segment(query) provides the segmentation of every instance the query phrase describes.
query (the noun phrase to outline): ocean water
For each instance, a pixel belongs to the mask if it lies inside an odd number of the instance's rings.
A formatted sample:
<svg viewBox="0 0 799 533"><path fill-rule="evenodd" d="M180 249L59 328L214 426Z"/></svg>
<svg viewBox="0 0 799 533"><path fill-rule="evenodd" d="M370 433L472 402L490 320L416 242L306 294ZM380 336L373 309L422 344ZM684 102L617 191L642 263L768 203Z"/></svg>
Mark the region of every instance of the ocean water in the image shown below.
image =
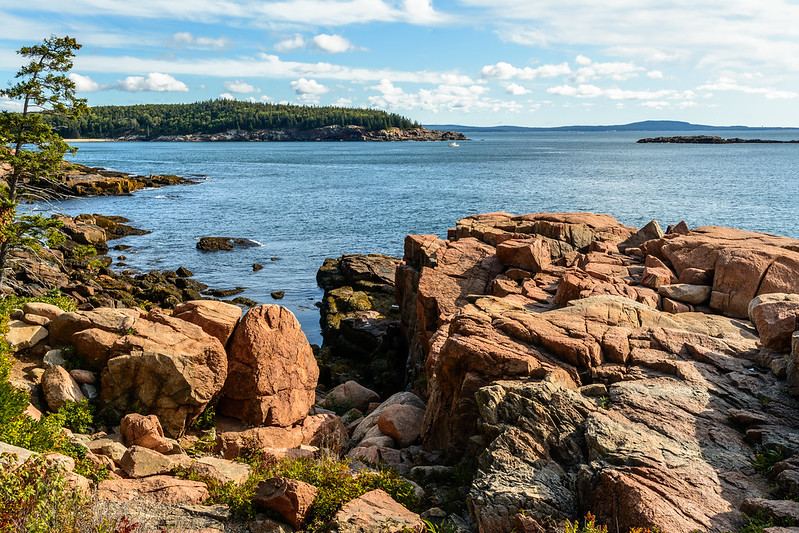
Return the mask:
<svg viewBox="0 0 799 533"><path fill-rule="evenodd" d="M685 220L690 227L713 224L799 237L799 144L701 145L635 144L638 138L680 133L473 133L456 148L444 143L80 143L75 162L138 174L174 174L199 177L199 184L139 191L132 196L76 199L59 202L56 207L67 214L92 213L126 216L137 227L152 231L150 235L126 238L116 242L133 246L124 252L128 268L141 271L190 268L197 279L215 288L245 287L242 295L262 303L272 303L270 291L285 290L281 303L295 312L311 342L321 343L316 304L323 294L315 282L315 273L326 257L375 252L401 256L405 235L416 233L445 234L455 221L470 214L497 211L513 213L587 211L611 214L625 224L639 227L656 218L663 227ZM254 239L264 246L227 252L199 252L194 246L201 236L224 236ZM799 131L776 130L722 135L774 139L799 139ZM252 272L252 263L265 265L260 272Z"/></svg>

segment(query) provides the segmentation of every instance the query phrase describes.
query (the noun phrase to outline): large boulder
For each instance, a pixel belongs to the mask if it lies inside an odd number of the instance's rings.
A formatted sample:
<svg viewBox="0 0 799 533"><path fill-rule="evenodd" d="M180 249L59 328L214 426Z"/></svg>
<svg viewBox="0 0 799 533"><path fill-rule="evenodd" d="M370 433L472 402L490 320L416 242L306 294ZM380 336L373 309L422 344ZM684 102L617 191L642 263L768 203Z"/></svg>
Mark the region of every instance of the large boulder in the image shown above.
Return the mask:
<svg viewBox="0 0 799 533"><path fill-rule="evenodd" d="M238 418L252 425L290 426L303 420L314 402L319 371L310 346L296 318L288 309L275 305L266 305L252 309L244 315L231 340L228 375L217 409L218 413Z"/></svg>
<svg viewBox="0 0 799 533"><path fill-rule="evenodd" d="M141 446L155 451L161 453L167 453L172 450L173 445L165 438L162 427L158 419L155 415L144 416L137 413L131 413L124 416L120 423L120 432L124 436L127 446Z"/></svg>
<svg viewBox="0 0 799 533"><path fill-rule="evenodd" d="M71 376L67 370L60 366L48 365L42 376L42 389L44 393L47 404L51 410L58 411L66 402L77 402L83 400L85 397L81 390L79 385Z"/></svg>
<svg viewBox="0 0 799 533"><path fill-rule="evenodd" d="M787 352L791 350L791 335L799 329L799 294L788 294L778 293L776 294L764 294L753 299L749 304L748 311L750 319L754 324L759 334L761 343L765 348L781 352Z"/></svg>
<svg viewBox="0 0 799 533"><path fill-rule="evenodd" d="M108 363L102 373L102 402L120 413L154 414L158 417L166 435L177 439L183 433L221 389L227 375L227 356L219 340L207 334L198 326L172 317L162 310L153 310L145 316L136 318L130 330L110 347Z"/></svg>
<svg viewBox="0 0 799 533"><path fill-rule="evenodd" d="M173 309L173 316L200 326L205 332L215 337L225 346L241 316L241 309L237 306L223 302L212 300L191 300L180 304Z"/></svg>
<svg viewBox="0 0 799 533"><path fill-rule="evenodd" d="M197 481L183 480L171 476L158 475L139 479L115 479L103 481L97 486L97 497L98 501L123 502L143 498L147 498L157 504L169 505L192 504L201 504L210 497L205 483Z"/></svg>
<svg viewBox="0 0 799 533"><path fill-rule="evenodd" d="M54 318L48 326L51 343L57 345L66 345L71 344L73 334L87 329L94 328L118 335L123 335L134 327L134 322L144 314L140 309L125 309L99 308L91 311L79 311L64 313Z"/></svg>

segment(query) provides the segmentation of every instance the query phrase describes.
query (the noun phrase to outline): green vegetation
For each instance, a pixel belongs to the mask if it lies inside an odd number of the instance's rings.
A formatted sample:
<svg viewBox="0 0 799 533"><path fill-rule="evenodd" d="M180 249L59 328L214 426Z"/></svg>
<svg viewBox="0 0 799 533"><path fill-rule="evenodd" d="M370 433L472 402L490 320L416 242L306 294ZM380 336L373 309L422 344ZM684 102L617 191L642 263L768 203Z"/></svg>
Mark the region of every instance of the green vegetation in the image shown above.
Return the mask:
<svg viewBox="0 0 799 533"><path fill-rule="evenodd" d="M199 133L218 133L230 130L246 131L288 129L306 130L333 125L345 126L350 125L361 126L370 132L393 127L408 129L420 126L399 115L377 110L335 107L320 107L221 100L214 100L187 104L148 104L129 106L105 106L91 108L91 114L73 118L54 116L47 118L55 131L68 138L113 138L128 135L139 135L149 139L165 135L181 135Z"/></svg>
<svg viewBox="0 0 799 533"><path fill-rule="evenodd" d="M198 475L185 469L177 469L176 474L181 477L206 483L210 494L209 504L221 503L228 505L235 514L243 518L251 518L255 513L252 500L259 482L277 476L298 480L315 486L319 491L311 507L304 531L315 532L325 531L330 521L342 505L374 489L381 488L404 506L414 508L418 503L412 485L390 469L373 472L366 472L355 475L349 470L349 461L330 458L314 459L305 458L291 459L279 459L253 446L248 446L240 460L253 467L249 479L240 485L230 482L223 484L214 479Z"/></svg>
<svg viewBox="0 0 799 533"><path fill-rule="evenodd" d="M53 36L36 45L23 47L16 52L30 62L22 66L16 75L18 82L5 89L0 89L0 96L18 102L22 108L20 112L0 111L0 161L10 166L0 190L0 283L3 279L7 255L11 249L29 246L50 234L49 230L55 228L55 223L39 215L18 217L19 200L28 197L36 197L40 189L36 184L54 180L60 170L64 153L75 151L54 131L46 120L57 116L73 120L87 109L85 101L75 97L75 85L66 74L72 67L73 53L81 47L74 38Z"/></svg>
<svg viewBox="0 0 799 533"><path fill-rule="evenodd" d="M77 433L85 433L89 427L93 424L94 407L90 404L88 399L84 399L77 402L67 402L60 408L58 412L63 418L63 426Z"/></svg>
<svg viewBox="0 0 799 533"><path fill-rule="evenodd" d="M779 446L774 449L755 450L755 459L751 462L754 469L765 476L771 476L775 464L783 460L784 458L783 451Z"/></svg>
<svg viewBox="0 0 799 533"><path fill-rule="evenodd" d="M72 250L72 254L79 258L90 257L97 255L97 251L95 247L91 245L82 244L77 246Z"/></svg>
<svg viewBox="0 0 799 533"><path fill-rule="evenodd" d="M609 528L605 525L597 525L595 516L590 512L586 514L582 526L578 520L572 522L567 520L564 526L564 533L607 533ZM630 529L628 533L663 533L659 526L643 528L639 527Z"/></svg>

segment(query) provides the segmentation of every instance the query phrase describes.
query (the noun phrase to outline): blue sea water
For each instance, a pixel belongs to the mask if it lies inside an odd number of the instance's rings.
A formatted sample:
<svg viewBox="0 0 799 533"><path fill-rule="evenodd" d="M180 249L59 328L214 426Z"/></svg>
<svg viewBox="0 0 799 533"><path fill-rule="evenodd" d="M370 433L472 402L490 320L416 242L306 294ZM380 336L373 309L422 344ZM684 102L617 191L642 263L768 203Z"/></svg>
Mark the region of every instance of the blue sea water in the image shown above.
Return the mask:
<svg viewBox="0 0 799 533"><path fill-rule="evenodd" d="M315 273L325 258L350 253L378 252L401 256L405 234L430 233L444 237L456 220L470 214L497 211L519 214L535 212L588 211L611 214L624 224L640 227L655 218L664 226L685 220L689 226L723 225L799 238L799 144L672 145L634 143L638 138L680 134L672 132L535 133L473 133L456 148L445 142L361 143L80 143L75 162L140 174L173 174L202 177L199 184L140 191L130 197L102 197L61 201L56 207L69 214L94 213L124 216L152 234L117 241L132 246L125 261L133 270L173 270L182 265L195 272L195 278L215 288L245 287L243 295L261 303L271 303L270 291L286 291L280 303L292 309L311 342L320 343L317 302L323 293L316 285ZM254 239L264 246L230 252L203 253L194 248L200 236L227 236ZM799 129L733 133L725 136L799 140ZM252 263L264 264L264 270L252 272Z"/></svg>

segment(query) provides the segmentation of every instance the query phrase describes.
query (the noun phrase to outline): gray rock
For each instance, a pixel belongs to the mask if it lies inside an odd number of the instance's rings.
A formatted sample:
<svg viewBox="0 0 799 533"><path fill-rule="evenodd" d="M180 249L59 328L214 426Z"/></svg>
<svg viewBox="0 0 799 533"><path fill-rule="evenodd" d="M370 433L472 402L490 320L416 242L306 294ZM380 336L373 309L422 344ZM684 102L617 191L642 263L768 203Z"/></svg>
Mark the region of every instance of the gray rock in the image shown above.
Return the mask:
<svg viewBox="0 0 799 533"><path fill-rule="evenodd" d="M662 296L681 302L693 305L699 305L709 300L712 291L712 287L704 285L678 284L671 284L669 285L661 285L658 289L658 293Z"/></svg>

